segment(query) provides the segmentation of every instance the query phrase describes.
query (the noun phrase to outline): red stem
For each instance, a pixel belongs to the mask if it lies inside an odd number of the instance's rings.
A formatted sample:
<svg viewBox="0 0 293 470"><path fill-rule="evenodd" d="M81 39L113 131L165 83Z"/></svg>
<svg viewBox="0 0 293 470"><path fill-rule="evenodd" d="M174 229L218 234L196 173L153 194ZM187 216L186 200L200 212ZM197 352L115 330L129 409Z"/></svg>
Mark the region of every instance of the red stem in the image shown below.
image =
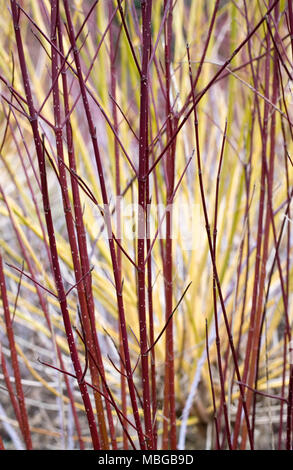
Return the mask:
<svg viewBox="0 0 293 470"><path fill-rule="evenodd" d="M64 161L63 144L61 122L61 115L58 80L55 79L58 73L58 57L55 51L57 47L57 25L59 21L59 5L58 0L51 0L51 42L55 47L51 49L51 56L53 91L53 108L55 124L55 135L59 174L59 178L62 194L63 206L66 223L69 242L71 251L79 302L81 310L82 318L86 332L87 340L92 346L93 338L89 319L88 308L85 295L84 283L80 282L83 277L81 266L78 254L78 248L75 233L75 229L71 211L68 192L66 170L62 162ZM101 437L101 445L102 449L108 449L109 447L103 408L100 394L95 394L95 399L98 419ZM92 360L90 363L90 369L93 382L96 386L99 386L99 378L98 373L93 366Z"/></svg>
<svg viewBox="0 0 293 470"><path fill-rule="evenodd" d="M146 316L145 287L145 265L144 261L145 245L145 225L146 203L146 176L148 164L148 109L149 105L148 94L148 67L151 45L151 22L152 0L141 1L142 15L142 57L140 91L140 119L139 142L139 160L138 183L138 229L137 252L138 278L138 304L141 358L143 398L143 402L145 425L145 433L147 437L147 443L148 449L152 449L154 444L153 439L153 431L151 413L150 386L149 373L149 360L147 352L148 346Z"/></svg>
<svg viewBox="0 0 293 470"><path fill-rule="evenodd" d="M121 213L120 200L121 194L120 171L120 163L119 144L116 135L118 136L118 121L116 101L116 78L117 72L115 63L114 30L113 22L111 20L114 13L115 12L112 0L111 0L108 7L110 30L109 28L110 48L110 78L111 82L110 85L112 100L113 127L115 131L114 138L115 171L116 205L116 217L118 234L120 235L121 227ZM122 408L123 415L127 417L126 379L125 374L121 373L120 379ZM122 372L124 368L123 364L125 362L124 358L122 340L122 335L120 325L118 325L119 331L119 338L120 366ZM122 255L118 244L117 249L117 263L120 280L122 280ZM125 419L123 425L123 449L128 450L128 439L125 430L127 430L127 421ZM118 243L121 243L121 239L118 237Z"/></svg>
<svg viewBox="0 0 293 470"><path fill-rule="evenodd" d="M219 331L219 327L217 305L217 298L216 283L213 277L213 291L214 313L215 323L216 339L217 357L219 373L220 380L221 394L221 401L223 408L225 424L225 434L226 432L228 446L231 451L232 445L230 427L226 398L224 378L223 371L221 353L221 344ZM216 244L217 240L217 228L218 206L220 179L221 170L224 153L224 149L225 145L227 128L227 121L226 121L221 150L220 158L218 168L216 183L215 211L214 218L213 243L213 248L215 263L216 259L217 248Z"/></svg>
<svg viewBox="0 0 293 470"><path fill-rule="evenodd" d="M138 409L133 378L129 351L127 331L122 292L122 287L120 278L114 241L112 237L111 220L108 216L106 226L108 233L108 240L112 264L120 323L125 360L128 384L134 417L137 429L140 444L142 449L146 449ZM80 63L79 52L76 44L73 26L69 7L68 0L63 0L67 22L69 37L73 51L77 74L83 102L84 109L86 116L93 147L99 178L105 213L108 213L108 199L103 170L95 128L89 105L86 86L84 81Z"/></svg>
<svg viewBox="0 0 293 470"><path fill-rule="evenodd" d="M60 178L64 184L62 190L64 201L64 209L72 255L83 324L86 332L86 337L96 354L96 359L99 364L100 370L104 373L103 362L96 330L95 321L94 303L91 285L91 279L86 241L86 237L82 213L78 184L75 178L71 177L76 229L78 244L76 240L75 233L67 189L62 143L59 144L58 161ZM96 403L98 417L102 439L101 443L103 448L108 449L108 439L101 397L99 394L94 394ZM72 132L70 118L66 122L66 132L69 160L70 170L76 173L76 166ZM53 88L53 96L55 103L55 109L60 110L60 105L58 87L58 83L55 79L55 75L59 72L57 66L53 66L54 50L52 46L52 80L56 83ZM65 114L69 113L69 102L66 71L63 69L61 73L63 86L64 108ZM106 407L113 450L117 447L114 427L111 409L108 402L106 402ZM95 385L99 387L99 375L91 359L89 362L92 379ZM62 34L60 25L59 12L58 13L57 24L60 50L63 55L63 49ZM60 127L60 112L56 111L55 116L58 120L55 127ZM51 41L57 48L57 37L51 36ZM78 249L80 256L78 258ZM107 396L106 389L104 391Z"/></svg>
<svg viewBox="0 0 293 470"><path fill-rule="evenodd" d="M12 319L10 313L9 303L7 298L6 283L3 268L3 263L1 253L0 255L0 289L3 307L6 330L9 346L13 371L14 374L18 406L19 413L16 407L16 415L19 421L20 427L27 450L32 450L32 443L29 424L21 379L21 375L19 367L18 358L15 342Z"/></svg>
<svg viewBox="0 0 293 470"><path fill-rule="evenodd" d="M16 395L13 389L13 387L10 380L9 371L8 373L5 357L1 347L0 345L1 351L1 365L5 383L14 412L15 415L18 422L19 428L23 433L22 417L16 396Z"/></svg>
<svg viewBox="0 0 293 470"><path fill-rule="evenodd" d="M170 443L170 448L175 450L177 445L176 432L175 382L174 359L173 322L172 317L166 330L165 359L164 405L163 415L169 419L164 419L163 430L163 449L168 449ZM166 219L166 234L164 266L165 300L165 323L169 318L172 311L173 289L172 230L172 207L174 187L175 167L175 155L176 139L173 144L168 150L166 154L165 165L167 194L166 202L167 206ZM167 120L166 131L166 136L168 142L171 138L174 126L170 100L171 92L171 75L170 70L172 39L173 0L169 4L167 19L165 23L165 51L166 111ZM167 9L167 0L164 0L164 8Z"/></svg>
<svg viewBox="0 0 293 470"><path fill-rule="evenodd" d="M214 386L212 373L211 368L209 349L208 334L208 328L207 319L206 321L206 331L205 329L206 337L206 348L208 367L212 395L213 411L213 419L215 424L216 438L216 449L219 450L220 448L220 442L219 438L220 434L219 427L219 421L217 415L216 403Z"/></svg>
<svg viewBox="0 0 293 470"><path fill-rule="evenodd" d="M78 381L82 378L82 372L72 330L60 268L57 248L56 244L54 227L51 213L47 183L46 168L42 145L38 128L38 118L34 107L29 77L28 75L19 23L19 18L20 10L15 0L11 0L11 7L20 66L29 111L31 127L32 129L39 166L39 171L41 180L42 196L49 242L52 261L57 292L70 352L71 357ZM90 399L86 385L83 383L78 383L85 408L94 449L100 449L100 442Z"/></svg>

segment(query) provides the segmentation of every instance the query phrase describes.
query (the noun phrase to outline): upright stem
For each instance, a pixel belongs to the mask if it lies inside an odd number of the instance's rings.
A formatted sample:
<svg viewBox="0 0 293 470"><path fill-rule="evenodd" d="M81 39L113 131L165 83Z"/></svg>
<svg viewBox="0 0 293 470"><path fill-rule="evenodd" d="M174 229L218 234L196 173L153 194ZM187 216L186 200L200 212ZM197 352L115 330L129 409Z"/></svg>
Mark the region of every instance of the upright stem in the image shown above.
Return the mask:
<svg viewBox="0 0 293 470"><path fill-rule="evenodd" d="M176 139L173 144L167 151L165 160L167 196L166 199L167 208L166 217L166 238L164 264L165 302L165 321L167 322L171 315L173 307L173 267L172 218L173 214L172 203L172 197L174 189L175 167L175 159ZM165 357L164 409L163 413L165 418L163 428L163 448L168 450L169 444L173 451L177 447L176 430L175 384L173 325L173 320L171 317L166 330ZM173 1L171 1L165 24L165 67L166 89L166 118L167 116L166 130L167 142L171 139L175 123L171 106L171 71L170 67L171 59L172 37ZM168 1L164 0L164 8L166 9Z"/></svg>
<svg viewBox="0 0 293 470"><path fill-rule="evenodd" d="M57 47L57 27L59 20L59 4L58 0L51 0L51 38L52 46L51 50L52 64L53 98L53 105L55 125L55 130L56 146L58 162L59 176L62 194L63 205L66 223L74 270L83 325L89 345L89 347L93 348L93 338L89 319L88 308L85 295L84 283L80 282L83 276L79 257L74 224L72 216L68 192L66 170L64 164L63 139L62 138L63 131L61 127L61 119L59 89L57 77L58 71L58 57L55 50ZM102 449L108 449L109 447L101 395L96 392L94 394L95 398L97 413L101 436L101 443ZM90 359L89 363L93 383L98 389L99 385L99 377L98 372Z"/></svg>
<svg viewBox="0 0 293 470"><path fill-rule="evenodd" d="M93 120L89 105L86 87L81 68L80 59L75 37L73 25L70 12L68 0L63 0L67 22L69 37L73 51L76 67L78 79L88 126L92 142L94 154L98 171L102 197L105 213L108 214L106 224L107 233L114 278L118 309L125 360L125 364L129 389L133 412L141 448L145 450L145 444L137 403L129 350L127 330L124 308L122 289L122 283L119 274L119 270L117 262L117 257L112 232L111 221L109 215L109 208L108 199L102 163L101 161L95 126Z"/></svg>
<svg viewBox="0 0 293 470"><path fill-rule="evenodd" d="M66 199L65 204L65 213L75 272L82 319L88 345L95 354L96 360L99 365L98 371L90 357L89 361L90 369L93 383L98 389L100 382L99 373L104 374L104 369L102 357L96 329L95 316L95 309L92 290L89 258L86 241L86 236L78 184L76 180L71 173L71 180L78 245L77 245L73 223L73 219L68 209L71 210L66 188L67 184L64 188L63 192ZM94 392L99 423L101 431L102 443L103 448L107 449L109 445L101 395L98 392ZM66 134L70 169L76 173L75 153L70 117L66 121ZM115 435L115 431L110 403L106 399L106 408L112 445L112 449L116 449L117 445ZM63 66L61 73L62 77L65 116L70 114L67 80L66 71ZM60 175L64 175L64 182L66 178L62 149L61 148L58 157ZM63 45L60 19L59 14L57 23L59 39L59 45L62 56L63 54ZM107 391L102 380L102 387L107 398ZM56 101L55 109L59 102L59 93L58 98L54 98ZM53 88L53 97L54 95L54 89L57 85L57 81ZM78 281L84 276L84 282ZM54 66L52 76L54 82ZM60 123L60 113L58 119Z"/></svg>
<svg viewBox="0 0 293 470"><path fill-rule="evenodd" d="M259 203L258 222L256 256L252 300L252 304L250 318L250 325L247 342L243 376L242 381L246 383L248 379L248 385L253 388L256 369L256 349L255 342L259 337L260 319L261 311L258 305L262 305L265 269L267 258L267 252L269 229L268 224L270 219L267 218L263 238L263 226L265 195L265 188L267 148L268 127L269 105L265 101L264 108L264 114L262 130L262 155L261 182ZM269 98L269 88L270 58L269 49L270 39L269 34L267 34L267 51L265 63L265 96ZM234 431L234 446L236 445L240 424L240 403L238 406L236 423ZM247 431L243 425L242 434L241 449L245 449L246 443L246 437ZM247 407L249 412L252 400L252 393L249 389L247 392ZM253 71L254 82L256 79ZM261 256L261 250L263 250L262 259Z"/></svg>
<svg viewBox="0 0 293 470"><path fill-rule="evenodd" d="M221 353L221 343L220 338L218 317L217 300L217 288L215 278L213 278L213 291L214 313L215 323L216 337L217 359L219 372L221 392L221 402L223 406L225 425L225 432L227 437L227 441L229 449L233 448L232 447L230 428L226 399L224 378L223 371ZM223 139L221 151L220 159L218 167L216 188L215 209L214 221L213 238L213 250L215 262L216 262L217 244L217 228L219 193L220 177L226 137L227 127L227 122L226 122Z"/></svg>
<svg viewBox="0 0 293 470"><path fill-rule="evenodd" d="M120 244L121 240L119 237L121 228L121 218L120 195L121 191L120 172L120 159L119 144L117 138L119 130L118 127L118 121L116 99L116 83L117 81L116 76L117 72L115 62L114 26L112 21L109 29L110 47L110 86L112 102L113 127L115 132L114 137L115 174L115 179L116 201L117 206L116 211L116 218L118 233L118 241ZM120 379L121 392L122 410L124 416L127 417L127 407L126 384L126 380L124 372L124 361L125 363L122 341L122 335L120 326L118 323L119 333L119 349L121 358L120 361L120 369L122 372ZM122 280L122 262L121 249L117 245L117 265L121 283ZM110 22L114 11L113 0L111 0L108 7L109 20ZM123 431L123 449L128 450L128 441L126 433ZM127 430L127 422L124 418L123 425L123 430Z"/></svg>
<svg viewBox="0 0 293 470"><path fill-rule="evenodd" d="M19 23L20 10L15 0L11 0L11 7L21 72L28 106L31 126L33 134L39 167L43 205L44 210L54 275L58 298L63 320L69 348L70 354L77 378L81 394L85 408L94 449L100 449L100 442L91 403L86 384L82 380L82 371L74 339L70 318L67 306L66 296L60 269L58 253L56 243L55 234L51 211L48 191L45 160L43 151L43 147L38 128L38 118L34 106L30 84L20 30Z"/></svg>
<svg viewBox="0 0 293 470"><path fill-rule="evenodd" d="M138 305L140 336L141 361L142 371L143 402L145 425L145 431L147 438L147 444L149 449L153 448L153 431L151 413L150 386L149 375L149 360L147 352L148 346L146 316L145 287L145 224L146 202L146 190L148 150L148 87L149 73L148 68L151 46L151 22L152 0L144 0L141 2L142 14L142 59L140 89L140 118L139 141L139 160L138 183L138 229L137 252L138 278Z"/></svg>
<svg viewBox="0 0 293 470"><path fill-rule="evenodd" d="M17 352L16 347L13 329L13 325L8 302L6 287L6 283L3 268L3 263L1 253L0 256L0 289L3 307L5 323L11 357L12 366L15 380L16 391L18 404L18 407L19 413L17 413L19 420L19 424L27 450L32 450L32 443L28 418L25 402L24 394L22 385Z"/></svg>

